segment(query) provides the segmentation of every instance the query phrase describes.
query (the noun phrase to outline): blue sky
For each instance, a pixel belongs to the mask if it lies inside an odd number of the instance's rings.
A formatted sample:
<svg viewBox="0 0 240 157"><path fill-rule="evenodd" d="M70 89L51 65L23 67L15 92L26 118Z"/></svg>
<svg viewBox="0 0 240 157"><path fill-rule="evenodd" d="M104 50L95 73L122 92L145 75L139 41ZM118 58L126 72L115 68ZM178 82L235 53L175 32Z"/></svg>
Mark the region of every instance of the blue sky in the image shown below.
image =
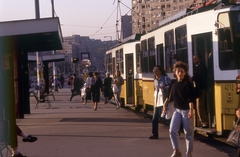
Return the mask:
<svg viewBox="0 0 240 157"><path fill-rule="evenodd" d="M60 19L61 27L63 36L70 36L76 34L83 36L89 36L93 39L110 40L110 37L104 38L104 36L112 36L112 40L116 39L116 19L120 20L120 15L131 14L130 8L132 7L131 0L121 0L120 6L120 10L117 15L117 0L115 2L113 5L114 0L54 0L54 5L56 14ZM0 22L7 21L21 20L30 19L35 19L35 0L0 0ZM52 11L51 0L39 0L40 10L40 18L52 17Z"/></svg>

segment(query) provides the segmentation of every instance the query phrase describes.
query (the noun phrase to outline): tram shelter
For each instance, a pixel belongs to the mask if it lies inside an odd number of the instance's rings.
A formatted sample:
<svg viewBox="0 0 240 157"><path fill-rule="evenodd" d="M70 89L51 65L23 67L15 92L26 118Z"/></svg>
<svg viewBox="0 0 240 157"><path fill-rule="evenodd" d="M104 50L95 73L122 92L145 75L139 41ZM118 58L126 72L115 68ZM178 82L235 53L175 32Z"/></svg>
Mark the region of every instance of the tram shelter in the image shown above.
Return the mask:
<svg viewBox="0 0 240 157"><path fill-rule="evenodd" d="M59 17L51 18L34 19L14 21L0 22L0 63L1 67L0 72L0 119L9 123L9 127L1 127L2 133L7 133L2 136L7 138L7 134L9 134L9 137L12 143L16 143L17 139L15 136L16 122L16 118L23 118L23 113L30 113L29 100L29 91L28 56L28 52L45 51L54 50L58 50L62 49L62 34L60 26ZM10 131L7 129L10 128Z"/></svg>
<svg viewBox="0 0 240 157"><path fill-rule="evenodd" d="M46 84L45 89L45 93L49 93L49 74L48 63L53 62L57 62L66 60L65 59L65 55L63 54L54 54L52 55L46 55L42 56L42 60L44 68L43 72L44 78ZM28 62L36 62L36 56L30 56L29 54L28 58Z"/></svg>

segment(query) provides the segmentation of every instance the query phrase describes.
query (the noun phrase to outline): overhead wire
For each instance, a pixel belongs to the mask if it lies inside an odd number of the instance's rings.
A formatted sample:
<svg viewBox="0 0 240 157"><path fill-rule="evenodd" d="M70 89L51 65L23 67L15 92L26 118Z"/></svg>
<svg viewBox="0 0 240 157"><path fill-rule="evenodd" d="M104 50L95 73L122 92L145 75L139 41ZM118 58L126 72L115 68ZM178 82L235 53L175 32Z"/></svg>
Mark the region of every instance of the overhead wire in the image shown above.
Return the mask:
<svg viewBox="0 0 240 157"><path fill-rule="evenodd" d="M104 28L105 28L116 27L114 26L105 26L105 25L109 20L112 16L113 14L116 10L117 9L119 9L120 10L120 14L121 16L121 12L120 5L118 4L116 8L115 8L111 14L103 24L94 34L90 35L92 38L92 36L96 36L96 34ZM63 26L68 26L83 27L89 27L96 28L99 26L87 26L75 25L61 24ZM131 11L133 10L125 4L120 1L121 0L117 0L119 1L117 2L122 4L126 7L130 9L129 10L126 14L130 12ZM54 14L57 18L58 16L54 7L53 8ZM118 22L122 21L121 20L121 17L118 21L118 17L117 16L117 21L115 22L117 22L116 26L118 26ZM53 6L52 0L50 0L50 2ZM118 30L117 28L117 32L118 34ZM115 0L113 3L114 5ZM106 34L105 32L104 34Z"/></svg>
<svg viewBox="0 0 240 157"><path fill-rule="evenodd" d="M108 18L100 28L92 35L90 36L93 36L97 34L104 26L113 14L117 8L117 6Z"/></svg>

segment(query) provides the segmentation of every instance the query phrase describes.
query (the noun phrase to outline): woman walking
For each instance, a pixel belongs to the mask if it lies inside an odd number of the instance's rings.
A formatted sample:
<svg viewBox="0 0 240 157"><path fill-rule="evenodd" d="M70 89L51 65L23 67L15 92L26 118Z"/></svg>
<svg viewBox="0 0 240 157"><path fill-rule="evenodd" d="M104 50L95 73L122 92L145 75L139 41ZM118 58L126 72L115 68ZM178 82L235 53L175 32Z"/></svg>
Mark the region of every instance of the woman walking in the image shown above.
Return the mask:
<svg viewBox="0 0 240 157"><path fill-rule="evenodd" d="M110 74L108 71L106 74L106 78L104 79L103 90L104 90L105 104L109 102L107 101L110 100L113 94L112 95L112 90L111 86L112 82L112 77L111 79Z"/></svg>
<svg viewBox="0 0 240 157"><path fill-rule="evenodd" d="M85 87L86 87L85 92L86 92L84 100L84 104L87 104L87 100L91 100L92 91L91 87L92 88L93 77L93 73L91 71L90 73L89 71L88 76L86 80Z"/></svg>
<svg viewBox="0 0 240 157"><path fill-rule="evenodd" d="M173 114L172 120L171 120L169 132L170 132L170 138L174 151L171 157L182 157L181 150L180 152L179 145L179 131L181 124L183 125L184 133L185 133L186 147L186 152L185 157L192 157L193 146L194 136L194 129L193 108L195 101L195 97L193 84L189 80L190 77L188 73L188 65L182 62L179 61L175 63L174 68L174 76L177 80L171 86L172 90L172 97L174 102L175 110ZM166 113L167 109L166 103L164 103L164 108L163 112Z"/></svg>
<svg viewBox="0 0 240 157"><path fill-rule="evenodd" d="M120 95L121 91L121 87L124 83L124 81L119 70L118 69L115 73L113 80L113 84L114 82L117 88L117 92L115 93L114 94L116 105L118 110L119 107L121 107L121 100Z"/></svg>
<svg viewBox="0 0 240 157"><path fill-rule="evenodd" d="M94 110L97 110L97 107L100 100L100 91L102 91L102 81L99 77L99 73L98 72L94 72L94 75L92 87L92 94L94 106Z"/></svg>
<svg viewBox="0 0 240 157"><path fill-rule="evenodd" d="M167 95L167 93L169 86L171 82L171 80L166 74L164 70L160 65L156 65L153 70L154 76L154 110L152 122L152 135L148 138L151 139L158 139L158 125L160 117L161 112L162 114L163 103ZM165 117L161 117L162 120Z"/></svg>

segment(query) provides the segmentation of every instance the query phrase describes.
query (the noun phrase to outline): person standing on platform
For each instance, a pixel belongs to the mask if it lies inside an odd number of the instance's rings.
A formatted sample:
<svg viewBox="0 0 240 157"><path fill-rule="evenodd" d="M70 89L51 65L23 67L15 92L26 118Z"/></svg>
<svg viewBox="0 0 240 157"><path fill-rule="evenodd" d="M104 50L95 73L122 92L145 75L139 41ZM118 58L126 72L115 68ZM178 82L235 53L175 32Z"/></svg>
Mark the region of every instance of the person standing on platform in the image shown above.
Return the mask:
<svg viewBox="0 0 240 157"><path fill-rule="evenodd" d="M117 93L114 93L115 102L116 102L117 109L121 107L121 99L120 97L122 86L124 83L124 81L119 70L118 69L115 73L113 80L113 84L114 82L118 90Z"/></svg>
<svg viewBox="0 0 240 157"><path fill-rule="evenodd" d="M91 100L92 92L91 87L92 89L92 84L93 80L92 82L93 77L93 73L91 71L90 73L89 71L88 76L86 79L85 88L86 86L85 92L86 92L84 100L84 104L87 104L87 100Z"/></svg>
<svg viewBox="0 0 240 157"><path fill-rule="evenodd" d="M110 100L113 95L111 86L112 82L112 77L111 79L110 74L108 71L106 74L106 78L104 79L103 90L104 91L105 103L104 101L105 104L109 102L107 101Z"/></svg>
<svg viewBox="0 0 240 157"><path fill-rule="evenodd" d="M200 121L200 126L203 128L207 128L209 127L208 122L208 118L207 111L206 106L207 108L206 101L206 96L207 88L208 72L207 68L203 62L202 63L202 58L200 54L195 54L193 57L194 69L193 78L192 76L192 81L194 81L196 86L195 89L196 87L196 108L198 119L199 123Z"/></svg>
<svg viewBox="0 0 240 157"><path fill-rule="evenodd" d="M92 89L91 87L92 91L92 94L94 106L94 109L96 112L98 104L100 100L100 91L102 91L102 81L99 76L99 73L98 72L94 72L94 76L92 82L93 82L92 85Z"/></svg>
<svg viewBox="0 0 240 157"><path fill-rule="evenodd" d="M179 130L182 123L184 129L186 145L186 153L185 157L192 157L193 148L194 136L194 119L193 121L194 114L193 110L195 99L194 88L192 82L190 81L190 77L188 73L188 65L180 61L179 61L174 64L174 70L173 68L174 76L177 80L173 82L174 83L170 85L171 87L172 98L173 98L175 110L172 117L169 130L171 143L174 151L171 157L182 157L181 150L180 152L179 145ZM164 104L163 109L163 113L167 113L167 108L166 104Z"/></svg>
<svg viewBox="0 0 240 157"><path fill-rule="evenodd" d="M77 95L81 95L80 90L82 87L83 86L82 81L79 81L81 80L77 77L76 76L76 75L74 72L73 77L72 85L73 83L71 91L72 92L71 97L67 100L72 101L72 98Z"/></svg>
<svg viewBox="0 0 240 157"><path fill-rule="evenodd" d="M168 89L171 82L171 80L166 74L164 70L160 65L156 65L153 70L154 76L154 110L152 122L152 135L148 138L151 139L158 139L158 125L160 117L161 112L162 114L163 103L166 98L166 97L168 93Z"/></svg>
<svg viewBox="0 0 240 157"><path fill-rule="evenodd" d="M61 88L65 87L64 86L65 79L64 78L63 74L61 74L60 79Z"/></svg>

